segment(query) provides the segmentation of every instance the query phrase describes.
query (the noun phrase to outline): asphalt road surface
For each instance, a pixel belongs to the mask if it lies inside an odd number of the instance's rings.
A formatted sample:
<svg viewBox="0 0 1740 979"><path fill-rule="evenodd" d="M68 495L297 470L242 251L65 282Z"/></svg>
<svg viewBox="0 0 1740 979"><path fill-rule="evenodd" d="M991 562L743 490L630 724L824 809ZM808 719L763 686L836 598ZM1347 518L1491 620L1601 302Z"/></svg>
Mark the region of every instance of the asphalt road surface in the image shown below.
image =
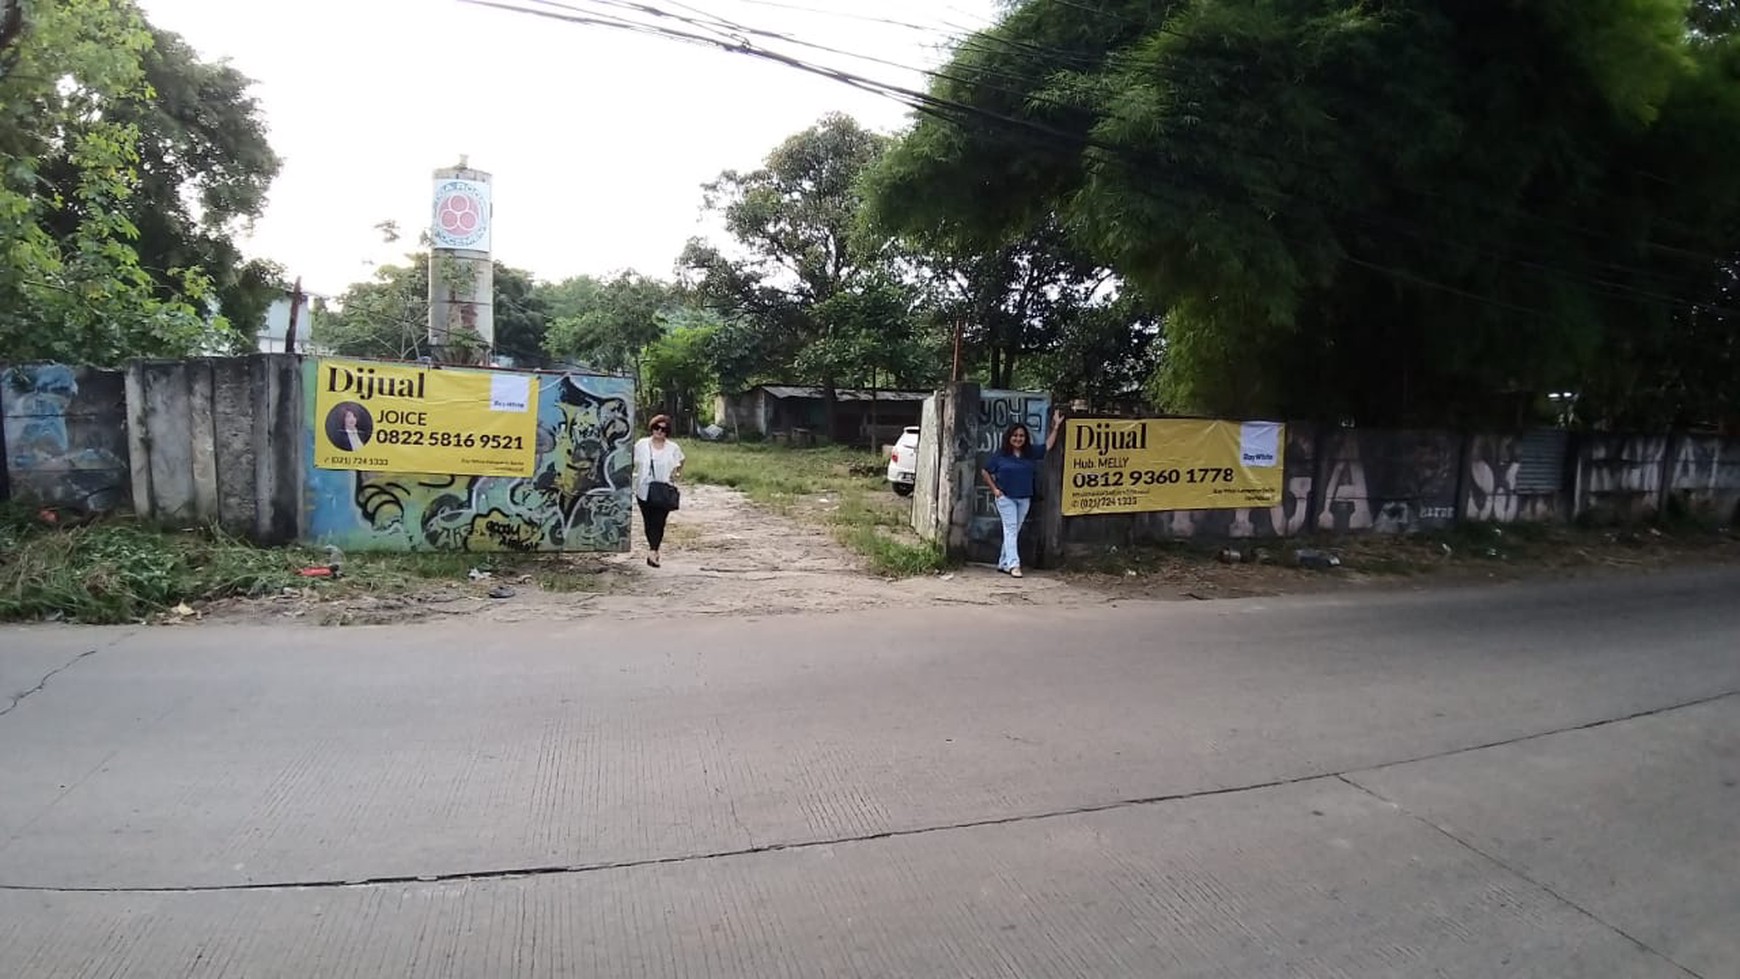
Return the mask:
<svg viewBox="0 0 1740 979"><path fill-rule="evenodd" d="M1740 571L1708 570L1636 578L1399 593L1046 610L945 608L752 619L673 615L667 620L474 627L17 629L0 630L0 977L1055 976L1740 977Z"/></svg>

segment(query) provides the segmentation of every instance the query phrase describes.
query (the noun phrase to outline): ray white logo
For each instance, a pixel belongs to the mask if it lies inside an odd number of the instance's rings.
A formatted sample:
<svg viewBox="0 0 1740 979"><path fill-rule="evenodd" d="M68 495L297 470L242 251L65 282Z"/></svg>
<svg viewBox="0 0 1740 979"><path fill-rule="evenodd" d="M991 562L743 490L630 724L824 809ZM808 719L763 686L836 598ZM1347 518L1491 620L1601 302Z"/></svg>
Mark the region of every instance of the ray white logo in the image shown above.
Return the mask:
<svg viewBox="0 0 1740 979"><path fill-rule="evenodd" d="M531 408L530 378L522 375L494 374L491 378L491 411L522 413L527 412Z"/></svg>

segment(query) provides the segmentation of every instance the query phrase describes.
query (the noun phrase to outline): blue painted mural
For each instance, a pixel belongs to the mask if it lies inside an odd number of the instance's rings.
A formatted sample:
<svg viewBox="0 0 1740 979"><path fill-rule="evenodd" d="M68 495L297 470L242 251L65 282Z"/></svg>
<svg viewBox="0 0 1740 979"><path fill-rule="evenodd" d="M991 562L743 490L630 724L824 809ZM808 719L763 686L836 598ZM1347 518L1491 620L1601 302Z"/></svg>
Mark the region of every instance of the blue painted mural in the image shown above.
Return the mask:
<svg viewBox="0 0 1740 979"><path fill-rule="evenodd" d="M634 385L631 379L590 375L539 373L537 463L531 478L337 471L314 468L315 421L308 418L305 427L307 539L349 550L566 551L627 551L630 539ZM313 411L316 362L304 362L305 402Z"/></svg>
<svg viewBox="0 0 1740 979"><path fill-rule="evenodd" d="M112 511L131 505L131 476L128 459L124 376L119 372L50 364L12 366L0 372L0 415L4 416L5 465L11 492L15 497L91 513Z"/></svg>
<svg viewBox="0 0 1740 979"><path fill-rule="evenodd" d="M956 447L960 457L973 457L971 518L968 527L968 559L976 561L994 562L1001 547L1002 529L994 498L979 474L987 458L1000 448L1003 435L1010 425L1019 423L1027 427L1036 444L1043 444L1050 425L1050 397L1047 393L984 389L980 393L978 413L965 437L968 445ZM1023 553L1030 553L1038 522L1030 518L1021 533Z"/></svg>

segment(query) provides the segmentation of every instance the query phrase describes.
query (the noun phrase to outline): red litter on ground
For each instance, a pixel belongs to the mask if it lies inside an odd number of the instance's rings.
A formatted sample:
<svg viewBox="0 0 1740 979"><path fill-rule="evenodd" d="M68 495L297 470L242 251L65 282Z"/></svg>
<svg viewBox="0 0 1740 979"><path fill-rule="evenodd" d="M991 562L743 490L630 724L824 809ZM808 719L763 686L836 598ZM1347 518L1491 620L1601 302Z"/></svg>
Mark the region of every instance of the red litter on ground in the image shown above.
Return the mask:
<svg viewBox="0 0 1740 979"><path fill-rule="evenodd" d="M299 576L314 578L320 578L333 577L334 573L333 569L326 567L305 567L298 571Z"/></svg>

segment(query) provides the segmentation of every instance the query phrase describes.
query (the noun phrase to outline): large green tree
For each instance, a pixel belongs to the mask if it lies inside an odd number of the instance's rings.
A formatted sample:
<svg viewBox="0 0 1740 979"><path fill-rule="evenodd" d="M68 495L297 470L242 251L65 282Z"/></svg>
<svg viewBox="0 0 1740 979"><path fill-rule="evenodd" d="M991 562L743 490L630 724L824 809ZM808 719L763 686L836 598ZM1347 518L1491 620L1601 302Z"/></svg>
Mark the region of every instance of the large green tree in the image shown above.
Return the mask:
<svg viewBox="0 0 1740 979"><path fill-rule="evenodd" d="M865 129L847 115L832 115L788 139L770 153L762 167L750 172L728 171L704 188L706 207L721 214L735 245L730 251L699 240L689 242L680 262L694 277L703 300L755 337L747 345L763 358L760 373L816 383L823 388L831 416L837 385L858 378L865 351L910 342L914 304L898 295L909 279L902 275L897 247L889 235L867 233L862 222L861 178L885 151L888 139Z"/></svg>
<svg viewBox="0 0 1740 979"><path fill-rule="evenodd" d="M142 131L128 109L152 98L146 67L154 49L151 31L133 4L118 0L22 0L0 27L7 35L0 57L0 360L51 360L108 365L136 356L176 356L224 346L239 339L223 318L204 314L211 279L196 263L150 266L139 258L142 169Z"/></svg>
<svg viewBox="0 0 1740 979"><path fill-rule="evenodd" d="M547 288L542 292L554 318L542 345L554 357L602 370L639 375L646 349L665 333L664 318L684 302L675 285L627 270L605 281L582 275Z"/></svg>
<svg viewBox="0 0 1740 979"><path fill-rule="evenodd" d="M988 253L1055 221L1088 256L1155 301L1166 325L1158 391L1174 409L1348 418L1370 423L1526 422L1534 405L1554 391L1582 394L1588 416L1616 424L1695 420L1711 410L1709 391L1685 386L1687 316L1701 316L1707 339L1693 346L1719 352L1735 321L1708 306L1733 248L1740 99L1728 3L1699 3L1695 30L1683 0L1620 0L1460 5L1424 0L1024 0L992 28L963 42L932 88L936 112L920 119L876 172L872 208L885 227L950 243L956 251Z"/></svg>
<svg viewBox="0 0 1740 979"><path fill-rule="evenodd" d="M219 308L241 337L250 340L263 324L268 304L283 292L283 271L271 263L246 260L235 243L235 236L261 215L281 162L270 146L258 102L250 93L252 81L226 62L205 62L178 34L148 27L151 43L141 52L142 85L125 97L106 102L100 110L104 120L137 132L137 178L122 213L138 232L132 245L161 296L172 297L181 289L176 269L197 269L210 279ZM51 152L43 161L40 177L50 186L76 183L77 164L67 152ZM50 230L64 241L75 233L80 216L68 209L50 214Z"/></svg>

